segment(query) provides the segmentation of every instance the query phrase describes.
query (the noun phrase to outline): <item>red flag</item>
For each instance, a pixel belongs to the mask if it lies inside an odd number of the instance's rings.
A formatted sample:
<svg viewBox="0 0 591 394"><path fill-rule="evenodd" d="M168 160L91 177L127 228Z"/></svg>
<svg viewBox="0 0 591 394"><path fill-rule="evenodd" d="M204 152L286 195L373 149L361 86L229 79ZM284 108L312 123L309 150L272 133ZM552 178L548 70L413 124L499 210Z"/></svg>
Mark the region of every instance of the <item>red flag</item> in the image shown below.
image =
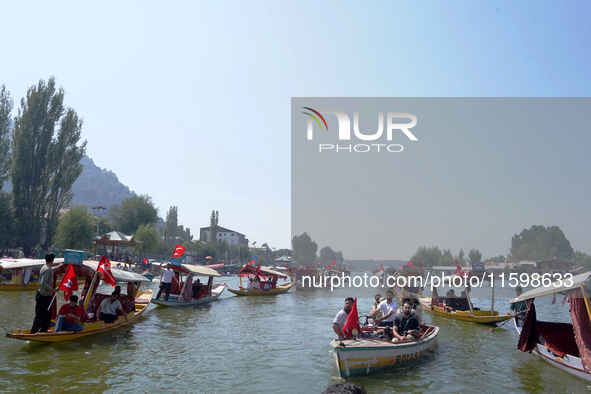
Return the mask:
<svg viewBox="0 0 591 394"><path fill-rule="evenodd" d="M454 261L456 265L456 275L459 276L460 276L461 271L462 269L460 265L458 264L457 259L454 259Z"/></svg>
<svg viewBox="0 0 591 394"><path fill-rule="evenodd" d="M113 287L116 286L116 281L111 271L111 267L110 262L105 256L102 256L98 267L97 272L101 273L103 275L105 283L111 284Z"/></svg>
<svg viewBox="0 0 591 394"><path fill-rule="evenodd" d="M357 334L361 333L361 328L359 324L359 319L358 315L356 299L355 299L354 303L342 330L346 337L356 337Z"/></svg>
<svg viewBox="0 0 591 394"><path fill-rule="evenodd" d="M265 276L262 271L261 272L260 266L261 265L257 264L257 275L261 277Z"/></svg>
<svg viewBox="0 0 591 394"><path fill-rule="evenodd" d="M316 261L314 265L315 269L317 269L317 263Z"/></svg>
<svg viewBox="0 0 591 394"><path fill-rule="evenodd" d="M64 291L64 297L67 302L74 292L78 290L78 286L72 263L71 265L70 263L63 278L60 284L59 288Z"/></svg>
<svg viewBox="0 0 591 394"><path fill-rule="evenodd" d="M180 245L176 245L175 250L172 256L174 259L175 257L177 258L181 256L185 251L185 247L184 247Z"/></svg>
<svg viewBox="0 0 591 394"><path fill-rule="evenodd" d="M288 264L286 262L286 269L289 270L290 269Z"/></svg>
<svg viewBox="0 0 591 394"><path fill-rule="evenodd" d="M423 272L422 265L422 264L423 263L419 262L420 267L420 271Z"/></svg>
<svg viewBox="0 0 591 394"><path fill-rule="evenodd" d="M336 265L336 264L335 260L332 260L331 265L334 265L332 266Z"/></svg>
<svg viewBox="0 0 591 394"><path fill-rule="evenodd" d="M306 275L310 275L312 274L311 270L307 265L305 268Z"/></svg>
<svg viewBox="0 0 591 394"><path fill-rule="evenodd" d="M254 258L253 260L246 265L247 266L249 266L255 262Z"/></svg>
<svg viewBox="0 0 591 394"><path fill-rule="evenodd" d="M149 263L147 259L144 257L143 258L143 263L148 264Z"/></svg>
<svg viewBox="0 0 591 394"><path fill-rule="evenodd" d="M401 265L400 269L402 269L400 270L404 269L403 265Z"/></svg>
<svg viewBox="0 0 591 394"><path fill-rule="evenodd" d="M383 272L384 268L382 263L380 266L380 270L382 270Z"/></svg>
<svg viewBox="0 0 591 394"><path fill-rule="evenodd" d="M411 260L408 265L410 268L414 268L413 262Z"/></svg>

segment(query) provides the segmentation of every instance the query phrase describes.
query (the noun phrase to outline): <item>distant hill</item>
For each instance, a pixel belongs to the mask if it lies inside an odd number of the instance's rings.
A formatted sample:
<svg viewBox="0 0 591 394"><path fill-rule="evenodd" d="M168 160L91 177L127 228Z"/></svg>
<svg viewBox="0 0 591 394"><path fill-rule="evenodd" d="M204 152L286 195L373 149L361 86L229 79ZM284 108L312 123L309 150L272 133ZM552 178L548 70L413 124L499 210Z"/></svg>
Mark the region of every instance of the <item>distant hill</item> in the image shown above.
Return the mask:
<svg viewBox="0 0 591 394"><path fill-rule="evenodd" d="M82 204L86 205L90 208L100 205L108 208L112 205L121 203L122 200L135 194L129 188L121 183L114 172L99 167L95 165L92 159L85 155L80 162L84 165L83 172L77 180L73 183L72 190L74 195L71 205Z"/></svg>

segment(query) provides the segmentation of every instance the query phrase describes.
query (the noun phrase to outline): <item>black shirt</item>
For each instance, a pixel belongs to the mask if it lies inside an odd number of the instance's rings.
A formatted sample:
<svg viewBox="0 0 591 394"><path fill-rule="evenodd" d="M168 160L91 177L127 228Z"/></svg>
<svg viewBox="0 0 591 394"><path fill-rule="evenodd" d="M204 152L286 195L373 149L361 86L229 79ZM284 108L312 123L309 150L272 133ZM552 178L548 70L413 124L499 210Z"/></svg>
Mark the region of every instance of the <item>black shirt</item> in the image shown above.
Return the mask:
<svg viewBox="0 0 591 394"><path fill-rule="evenodd" d="M407 320L403 315L397 315L393 322L393 326L399 328L398 330L399 334L403 335L407 331L413 329L418 329L419 325L418 321L415 316L410 315Z"/></svg>

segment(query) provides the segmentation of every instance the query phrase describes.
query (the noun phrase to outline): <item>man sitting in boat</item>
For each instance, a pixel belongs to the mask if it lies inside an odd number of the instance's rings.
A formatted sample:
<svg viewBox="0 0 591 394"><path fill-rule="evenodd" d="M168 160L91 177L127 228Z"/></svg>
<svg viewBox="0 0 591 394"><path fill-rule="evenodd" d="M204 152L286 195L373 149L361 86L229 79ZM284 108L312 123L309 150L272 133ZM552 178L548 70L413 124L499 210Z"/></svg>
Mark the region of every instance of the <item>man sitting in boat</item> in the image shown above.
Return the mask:
<svg viewBox="0 0 591 394"><path fill-rule="evenodd" d="M456 300L456 306L458 311L470 311L470 304L465 290L461 292L461 297Z"/></svg>
<svg viewBox="0 0 591 394"><path fill-rule="evenodd" d="M370 310L370 317L377 309L376 318L379 318L383 316L383 312L382 311L379 307L380 302L383 300L381 294L376 294L374 297L375 301Z"/></svg>
<svg viewBox="0 0 591 394"><path fill-rule="evenodd" d="M448 311L453 311L457 309L457 302L458 298L455 294L455 290L451 289L446 293L446 296L444 308Z"/></svg>
<svg viewBox="0 0 591 394"><path fill-rule="evenodd" d="M121 304L118 300L119 296L116 292L113 292L110 297L103 300L99 307L97 311L97 315L99 316L100 320L106 323L113 323L117 318L117 310L121 310L126 322L129 320Z"/></svg>
<svg viewBox="0 0 591 394"><path fill-rule="evenodd" d="M342 329L346 322L346 321L354 303L354 299L350 297L345 299L344 308L338 312L334 319L332 325L334 331L339 339L343 339L347 336L343 333Z"/></svg>
<svg viewBox="0 0 591 394"><path fill-rule="evenodd" d="M377 319L377 309L371 316L377 325L381 326L392 327L395 317L396 317L397 305L393 298L394 295L392 290L388 290L386 293L386 299L379 303L378 308L383 312L383 316Z"/></svg>
<svg viewBox="0 0 591 394"><path fill-rule="evenodd" d="M64 305L59 309L58 316L55 327L54 332L65 331L78 332L83 330L84 326L80 324L85 313L81 306L77 306L78 298L76 295L72 295L69 299L69 303Z"/></svg>
<svg viewBox="0 0 591 394"><path fill-rule="evenodd" d="M417 319L419 323L419 326L422 320L422 312L419 306L421 304L417 301L416 303L414 297L405 297L402 301L402 305L398 308L397 313L398 317L399 316L403 315L403 307L404 303L408 302L411 306L411 315L417 318Z"/></svg>
<svg viewBox="0 0 591 394"><path fill-rule="evenodd" d="M518 327L523 327L527 310L527 306L525 301L520 301L515 303L510 304L510 309L515 313L519 313L515 318ZM523 292L522 287L518 286L515 289L516 293L516 297L520 297Z"/></svg>
<svg viewBox="0 0 591 394"><path fill-rule="evenodd" d="M416 317L411 315L412 305L407 301L403 303L403 315L397 315L394 320L393 331L394 339L393 337L392 342L398 342L406 340L413 340L420 337L421 335L419 328L419 323Z"/></svg>

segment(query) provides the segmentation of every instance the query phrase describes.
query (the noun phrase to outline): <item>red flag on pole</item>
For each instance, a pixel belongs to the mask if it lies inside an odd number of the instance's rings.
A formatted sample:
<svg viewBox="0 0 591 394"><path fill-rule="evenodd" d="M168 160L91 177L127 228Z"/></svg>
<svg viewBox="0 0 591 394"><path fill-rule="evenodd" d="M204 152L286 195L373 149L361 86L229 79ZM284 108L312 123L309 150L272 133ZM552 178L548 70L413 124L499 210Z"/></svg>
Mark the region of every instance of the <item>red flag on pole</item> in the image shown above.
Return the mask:
<svg viewBox="0 0 591 394"><path fill-rule="evenodd" d="M143 258L143 263L148 264L149 263L147 259L144 257Z"/></svg>
<svg viewBox="0 0 591 394"><path fill-rule="evenodd" d="M317 269L317 263L316 261L314 265L315 269Z"/></svg>
<svg viewBox="0 0 591 394"><path fill-rule="evenodd" d="M72 263L71 265L70 263L60 284L59 288L64 291L64 297L67 302L74 292L78 290L78 286Z"/></svg>
<svg viewBox="0 0 591 394"><path fill-rule="evenodd" d="M185 247L184 247L180 245L176 245L175 250L172 256L174 259L175 257L177 258L181 256L185 251Z"/></svg>
<svg viewBox="0 0 591 394"><path fill-rule="evenodd" d="M255 262L254 258L252 261L247 264L247 266L249 266Z"/></svg>
<svg viewBox="0 0 591 394"><path fill-rule="evenodd" d="M285 266L288 271L290 269L288 264L286 262L286 266Z"/></svg>
<svg viewBox="0 0 591 394"><path fill-rule="evenodd" d="M305 268L306 275L310 275L312 274L311 270L307 265Z"/></svg>
<svg viewBox="0 0 591 394"><path fill-rule="evenodd" d="M413 262L411 260L408 265L410 268L414 268Z"/></svg>
<svg viewBox="0 0 591 394"><path fill-rule="evenodd" d="M419 261L420 271L423 272L422 265L421 261L420 263Z"/></svg>
<svg viewBox="0 0 591 394"><path fill-rule="evenodd" d="M102 256L98 267L97 272L101 273L103 275L105 283L111 284L112 287L116 286L116 281L111 271L111 267L110 262L105 256Z"/></svg>
<svg viewBox="0 0 591 394"><path fill-rule="evenodd" d="M357 299L355 299L354 303L342 330L346 337L355 337L361 332L361 328L359 324L359 320L357 308Z"/></svg>
<svg viewBox="0 0 591 394"><path fill-rule="evenodd" d="M383 271L384 269L383 264L381 264L379 269Z"/></svg>
<svg viewBox="0 0 591 394"><path fill-rule="evenodd" d="M331 265L334 265L332 266L336 265L336 264L335 260L332 260Z"/></svg>
<svg viewBox="0 0 591 394"><path fill-rule="evenodd" d="M462 269L460 265L458 264L457 259L454 259L454 261L456 265L456 275L459 276L460 276L461 271Z"/></svg>

